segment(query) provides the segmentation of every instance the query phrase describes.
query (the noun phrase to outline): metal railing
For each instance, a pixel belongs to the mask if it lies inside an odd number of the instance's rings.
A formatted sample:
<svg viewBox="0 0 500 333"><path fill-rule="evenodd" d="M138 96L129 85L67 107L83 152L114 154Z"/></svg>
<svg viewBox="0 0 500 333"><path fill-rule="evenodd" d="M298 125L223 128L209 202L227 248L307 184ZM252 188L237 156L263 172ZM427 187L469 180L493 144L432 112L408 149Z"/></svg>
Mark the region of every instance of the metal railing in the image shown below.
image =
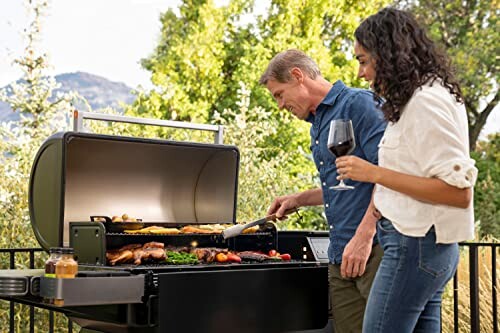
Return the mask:
<svg viewBox="0 0 500 333"><path fill-rule="evenodd" d="M26 253L29 255L28 268L33 269L35 268L35 252L44 252L42 248L21 248L19 249L0 249L0 255L9 254L9 269L16 269L16 254L21 253ZM9 333L15 333L15 301L9 301ZM35 333L35 306L29 306L29 333ZM53 333L55 324L54 316L54 312L49 310L45 310L48 312L49 322L49 333ZM67 333L73 333L73 325L72 321L68 318L68 326Z"/></svg>
<svg viewBox="0 0 500 333"><path fill-rule="evenodd" d="M498 310L497 289L498 291L496 270L497 266L496 252L500 247L500 243L459 243L462 249L467 248L469 251L469 281L470 291L469 296L470 300L470 333L480 333L480 328L479 283L479 248L491 248L491 267L492 277L491 286L492 305L491 312L493 320L493 333L498 333ZM0 249L0 254L9 253L9 269L16 269L16 253L29 253L29 268L35 268L35 252L42 252L42 248L25 248L21 249ZM454 333L459 333L459 312L458 271L453 278L453 303L454 325ZM9 328L9 332L14 333L15 321L15 302L10 301ZM29 306L30 310L30 327L29 333L34 332L34 306ZM49 333L54 332L54 315L53 311L47 310L49 313ZM72 333L73 329L73 324L71 320L68 320L68 333Z"/></svg>
<svg viewBox="0 0 500 333"><path fill-rule="evenodd" d="M497 262L496 257L497 251L500 247L500 243L460 243L461 248L468 248L469 252L469 285L470 291L469 295L470 299L470 333L479 333L481 328L480 321L480 311L479 296L480 292L479 285L479 248L491 248L491 266L490 266L492 274L491 283L491 288L492 306L491 311L493 322L493 333L498 333L498 324L497 293L498 289L497 282L497 275L496 271L497 267ZM459 302L458 293L458 271L453 278L453 290L454 322L454 333L458 333L459 326L458 324L459 318L458 314L459 310L458 306Z"/></svg>

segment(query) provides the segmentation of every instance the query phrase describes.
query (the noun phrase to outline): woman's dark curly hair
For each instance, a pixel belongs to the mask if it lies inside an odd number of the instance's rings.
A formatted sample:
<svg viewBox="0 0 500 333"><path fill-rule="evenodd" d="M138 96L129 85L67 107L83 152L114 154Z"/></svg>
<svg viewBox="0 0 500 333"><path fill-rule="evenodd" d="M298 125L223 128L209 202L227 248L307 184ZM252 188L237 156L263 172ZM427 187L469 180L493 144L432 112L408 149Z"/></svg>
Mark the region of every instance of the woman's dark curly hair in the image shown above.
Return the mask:
<svg viewBox="0 0 500 333"><path fill-rule="evenodd" d="M372 57L375 61L375 78L373 85L375 93L385 99L382 110L387 121L397 122L401 115L402 110L408 102L417 88L429 81L431 85L436 79L441 79L443 84L455 98L459 102L463 102L463 97L458 83L453 76L449 60L445 54L439 50L426 34L424 30L410 13L392 8L384 8L376 14L369 17L355 30L355 37L357 41Z"/></svg>

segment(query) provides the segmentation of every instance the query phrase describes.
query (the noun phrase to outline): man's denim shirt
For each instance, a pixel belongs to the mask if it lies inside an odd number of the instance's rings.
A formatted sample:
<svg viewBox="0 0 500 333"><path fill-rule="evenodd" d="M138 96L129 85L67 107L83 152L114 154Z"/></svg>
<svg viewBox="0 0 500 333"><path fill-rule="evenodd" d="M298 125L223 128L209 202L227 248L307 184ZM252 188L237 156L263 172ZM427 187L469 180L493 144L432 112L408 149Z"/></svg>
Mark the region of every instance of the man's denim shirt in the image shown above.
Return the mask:
<svg viewBox="0 0 500 333"><path fill-rule="evenodd" d="M372 195L373 184L354 181L348 179L343 181L348 185L354 186L355 190L339 191L329 189L329 187L338 184L335 157L330 152L327 147L330 123L334 119L352 119L355 137L356 147L352 154L376 164L378 160L378 144L383 135L386 124L380 111L377 107L371 92L366 90L350 88L346 87L341 81L337 81L317 108L315 116L311 113L307 119L312 125L310 130L312 154L320 177L325 212L329 226L330 242L328 253L330 262L334 264L340 264L342 260L342 255L345 247L353 236L366 211Z"/></svg>

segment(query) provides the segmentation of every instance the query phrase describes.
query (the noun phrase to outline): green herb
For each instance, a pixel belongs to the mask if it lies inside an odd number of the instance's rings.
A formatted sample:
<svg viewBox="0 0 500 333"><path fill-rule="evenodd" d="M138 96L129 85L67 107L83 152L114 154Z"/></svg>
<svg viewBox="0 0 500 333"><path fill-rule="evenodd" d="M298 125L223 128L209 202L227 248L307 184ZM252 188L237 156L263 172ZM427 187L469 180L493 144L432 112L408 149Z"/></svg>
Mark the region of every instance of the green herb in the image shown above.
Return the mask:
<svg viewBox="0 0 500 333"><path fill-rule="evenodd" d="M166 262L169 264L177 264L175 265L184 264L196 264L198 263L198 259L196 255L197 254L182 252L167 251L166 253L167 259L166 257Z"/></svg>

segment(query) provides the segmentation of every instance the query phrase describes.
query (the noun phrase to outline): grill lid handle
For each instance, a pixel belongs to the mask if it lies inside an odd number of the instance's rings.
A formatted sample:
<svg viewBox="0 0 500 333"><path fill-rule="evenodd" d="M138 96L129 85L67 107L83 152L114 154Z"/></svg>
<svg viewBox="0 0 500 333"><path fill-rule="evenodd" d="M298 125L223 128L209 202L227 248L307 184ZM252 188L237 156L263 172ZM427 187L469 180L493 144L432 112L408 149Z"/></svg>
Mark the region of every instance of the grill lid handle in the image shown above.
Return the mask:
<svg viewBox="0 0 500 333"><path fill-rule="evenodd" d="M99 120L109 122L117 122L143 125L147 125L165 127L187 129L214 132L214 144L223 144L223 125L213 125L192 123L176 121L153 119L148 118L132 117L123 116L89 112L85 112L74 110L73 115L73 130L76 132L85 132L83 124L83 120L86 119Z"/></svg>

